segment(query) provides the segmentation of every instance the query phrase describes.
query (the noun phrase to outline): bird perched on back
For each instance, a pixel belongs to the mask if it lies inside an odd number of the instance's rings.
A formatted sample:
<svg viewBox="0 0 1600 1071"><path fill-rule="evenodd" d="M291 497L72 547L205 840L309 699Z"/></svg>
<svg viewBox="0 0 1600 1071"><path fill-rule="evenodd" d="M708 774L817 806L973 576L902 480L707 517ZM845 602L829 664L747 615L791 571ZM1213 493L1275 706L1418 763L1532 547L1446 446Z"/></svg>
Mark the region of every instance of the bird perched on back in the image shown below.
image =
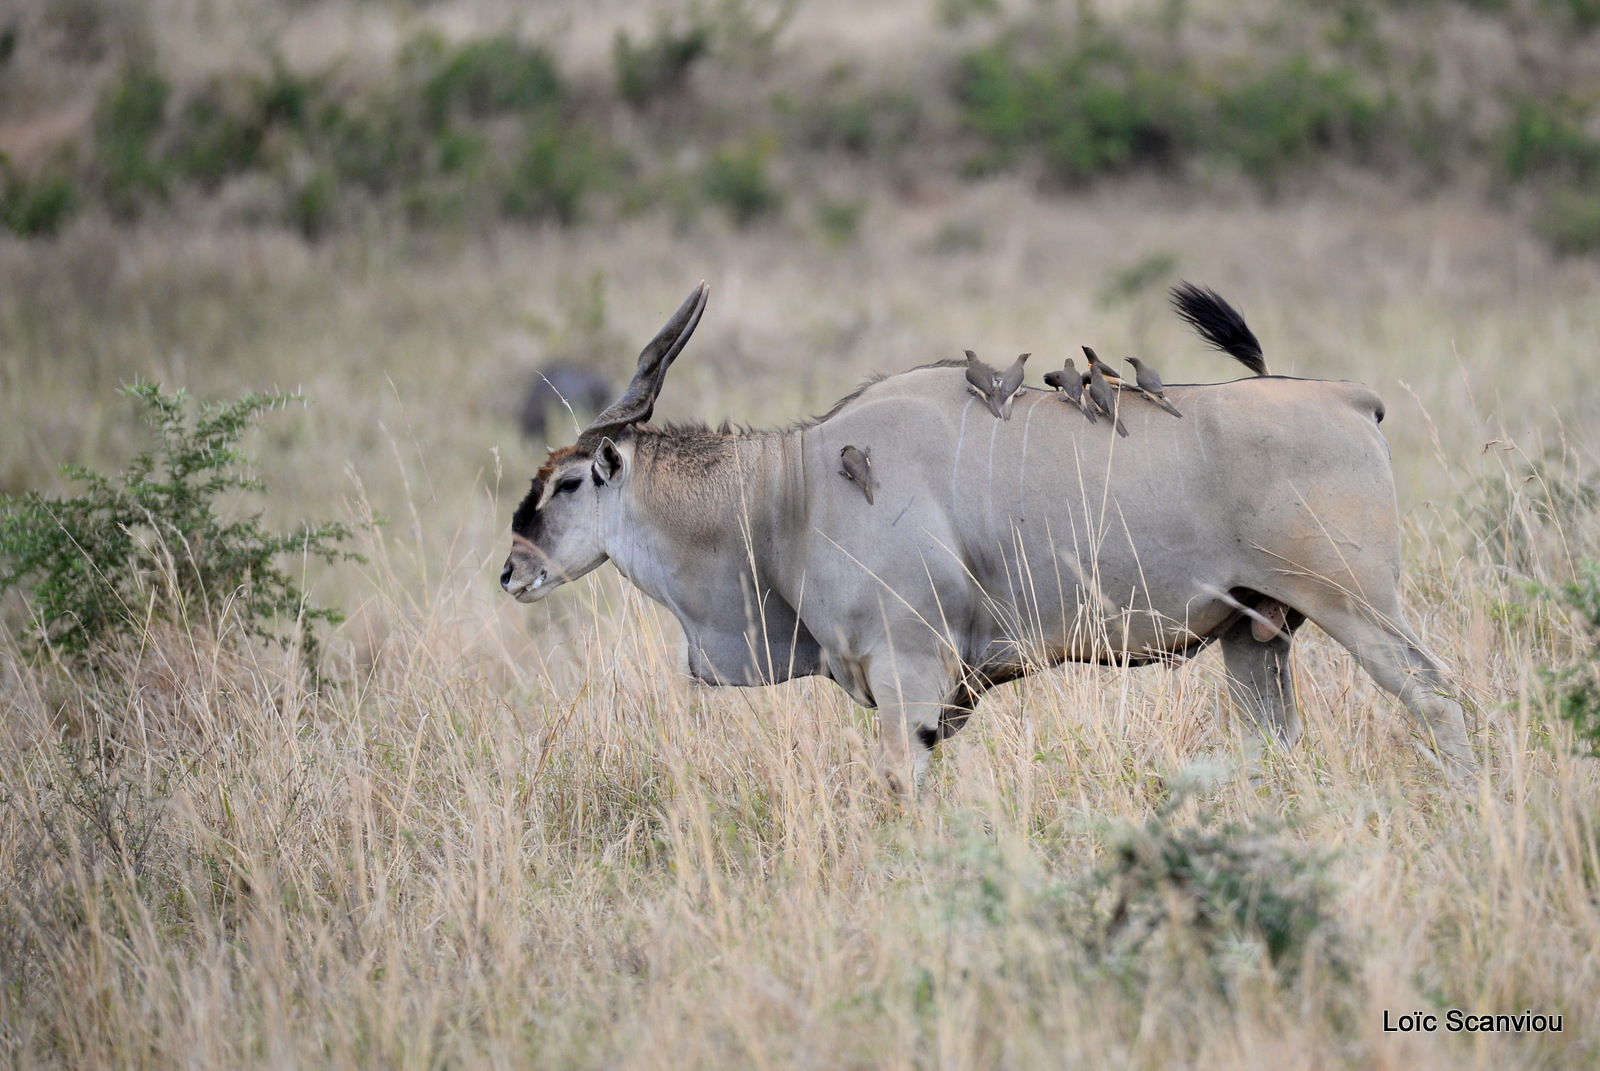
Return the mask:
<svg viewBox="0 0 1600 1071"><path fill-rule="evenodd" d="M1100 359L1092 348L1088 346L1081 346L1088 360L1088 367L1084 374L1084 381L1087 385L1089 370L1098 368L1108 384L1113 387L1120 387L1123 383L1123 379L1115 369Z"/></svg>
<svg viewBox="0 0 1600 1071"><path fill-rule="evenodd" d="M1129 433L1116 412L1117 400L1115 393L1107 382L1099 365L1097 364L1091 367L1088 391L1092 401L1104 414L1113 419L1118 434L1123 437L1127 437Z"/></svg>
<svg viewBox="0 0 1600 1071"><path fill-rule="evenodd" d="M1047 385L1065 394L1069 399L1086 417L1091 424L1096 422L1094 411L1085 397L1083 381L1072 359L1067 358L1063 369L1046 373L1043 379Z"/></svg>
<svg viewBox="0 0 1600 1071"><path fill-rule="evenodd" d="M965 375L969 391L983 401L993 416L998 419L1003 415L1000 403L1001 375L970 350L966 350L967 364Z"/></svg>
<svg viewBox="0 0 1600 1071"><path fill-rule="evenodd" d="M870 447L865 450L860 449L853 445L845 445L840 453L842 467L839 473L861 487L869 504L873 504L873 482L870 460Z"/></svg>
<svg viewBox="0 0 1600 1071"><path fill-rule="evenodd" d="M999 392L998 398L1003 419L1010 420L1015 395L1024 380L1024 364L1032 353L1021 353L1000 377Z"/></svg>
<svg viewBox="0 0 1600 1071"><path fill-rule="evenodd" d="M1124 359L1135 367L1137 389L1148 398L1175 417L1181 418L1182 414L1166 399L1162 382L1158 374L1135 357L1131 356Z"/></svg>

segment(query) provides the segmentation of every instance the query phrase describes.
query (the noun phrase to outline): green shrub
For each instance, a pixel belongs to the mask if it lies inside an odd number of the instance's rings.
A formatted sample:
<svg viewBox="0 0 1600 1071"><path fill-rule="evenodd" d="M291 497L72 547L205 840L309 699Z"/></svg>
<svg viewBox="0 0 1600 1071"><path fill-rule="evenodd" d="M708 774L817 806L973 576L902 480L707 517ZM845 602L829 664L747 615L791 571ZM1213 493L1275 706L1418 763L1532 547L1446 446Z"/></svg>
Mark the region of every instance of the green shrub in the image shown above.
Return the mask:
<svg viewBox="0 0 1600 1071"><path fill-rule="evenodd" d="M1585 254L1600 248L1600 196L1569 189L1555 191L1534 219L1534 230L1559 253L1571 255Z"/></svg>
<svg viewBox="0 0 1600 1071"><path fill-rule="evenodd" d="M715 29L714 45L720 58L731 66L757 70L771 61L778 39L798 10L800 0L711 0L706 5L704 16Z"/></svg>
<svg viewBox="0 0 1600 1071"><path fill-rule="evenodd" d="M1600 0L1542 0L1541 6L1547 13L1581 33L1586 33L1600 26Z"/></svg>
<svg viewBox="0 0 1600 1071"><path fill-rule="evenodd" d="M458 112L474 119L511 111L523 111L558 102L563 94L563 85L553 58L541 47L523 43L508 34L468 42L444 56L441 66L426 82L421 91L429 116L435 125L442 125Z"/></svg>
<svg viewBox="0 0 1600 1071"><path fill-rule="evenodd" d="M1543 675L1559 716L1572 726L1581 751L1591 757L1600 758L1600 563L1586 561L1579 565L1577 578L1567 581L1554 595L1574 617L1581 637L1578 649L1571 664L1561 669L1546 668Z"/></svg>
<svg viewBox="0 0 1600 1071"><path fill-rule="evenodd" d="M201 94L185 103L177 121L179 144L174 155L178 171L208 188L213 188L229 176L250 170L259 164L265 128L251 116L238 114L221 100L220 87L213 86L211 92Z"/></svg>
<svg viewBox="0 0 1600 1071"><path fill-rule="evenodd" d="M212 188L227 177L270 164L266 145L276 133L278 139L304 145L311 130L317 86L277 65L269 79L212 80L183 103L168 135L163 161L172 174Z"/></svg>
<svg viewBox="0 0 1600 1071"><path fill-rule="evenodd" d="M653 102L677 96L685 87L690 69L708 51L711 41L710 27L697 19L680 31L669 21L660 21L649 43L636 47L625 30L618 30L613 43L613 62L618 96L635 107L643 107Z"/></svg>
<svg viewBox="0 0 1600 1071"><path fill-rule="evenodd" d="M1177 257L1172 253L1159 251L1150 253L1125 267L1112 271L1098 296L1099 303L1106 308L1112 308L1133 300L1145 293L1163 286L1175 273L1177 266Z"/></svg>
<svg viewBox="0 0 1600 1071"><path fill-rule="evenodd" d="M1370 144L1385 108L1360 90L1351 70L1315 71L1307 57L1299 55L1220 94L1217 104L1218 122L1212 142L1217 153L1231 159L1256 178L1269 179L1288 166L1306 162L1320 154L1335 150L1361 149Z"/></svg>
<svg viewBox="0 0 1600 1071"><path fill-rule="evenodd" d="M253 87L254 108L264 126L280 124L291 129L302 130L306 128L311 118L318 87L294 74L279 62L274 62L272 76L265 82Z"/></svg>
<svg viewBox="0 0 1600 1071"><path fill-rule="evenodd" d="M74 208L75 190L70 178L59 174L49 174L30 180L21 175L4 153L0 153L0 223L19 237L53 236Z"/></svg>
<svg viewBox="0 0 1600 1071"><path fill-rule="evenodd" d="M861 199L840 200L828 197L820 197L816 205L816 220L823 237L829 245L837 248L849 243L857 237L861 218L867 204Z"/></svg>
<svg viewBox="0 0 1600 1071"><path fill-rule="evenodd" d="M1284 169L1331 152L1364 152L1375 138L1391 105L1363 90L1353 69L1318 70L1303 53L1266 65L1249 65L1212 75L1180 57L1165 54L1092 20L1084 20L1069 33L1050 28L1012 29L964 56L955 90L964 123L987 142L989 152L975 163L981 170L1010 164L1025 153L1037 154L1058 181L1080 182L1108 172L1140 167L1167 168L1198 152L1233 162L1254 177L1270 180Z"/></svg>
<svg viewBox="0 0 1600 1071"><path fill-rule="evenodd" d="M319 156L339 180L381 196L403 187L425 172L434 142L433 135L410 109L382 99L348 106L332 103L321 115L318 125Z"/></svg>
<svg viewBox="0 0 1600 1071"><path fill-rule="evenodd" d="M1035 947L1056 963L1078 959L1084 967L1107 971L1136 986L1172 972L1174 954L1182 958L1181 970L1197 968L1224 990L1239 969L1270 965L1294 981L1308 954L1322 953L1328 966L1344 969L1333 903L1335 888L1327 855L1301 846L1276 823L1265 819L1222 823L1203 808L1193 821L1178 816L1188 798L1219 771L1190 769L1175 777L1176 786L1150 819L1141 824L1119 819L1100 829L1109 851L1103 861L1085 873L1052 875L1035 856L1009 856L981 832L957 829L956 849L948 858L930 860L942 870L954 865L958 878L934 887L941 921L959 930L982 926L1029 933L1021 956L1004 966L1005 973L1026 976Z"/></svg>
<svg viewBox="0 0 1600 1071"><path fill-rule="evenodd" d="M336 203L339 185L356 184L397 206L411 221L421 224L458 224L502 212L516 218L576 222L591 191L601 183L608 158L595 150L595 137L564 106L566 90L553 56L546 49L502 35L451 47L435 33L414 38L403 51L396 82L355 102L331 102L316 116L314 145L328 183L324 203Z"/></svg>
<svg viewBox="0 0 1600 1071"><path fill-rule="evenodd" d="M857 155L868 155L877 141L873 110L870 103L863 95L840 100L823 97L811 102L806 114L801 118L802 138L809 148L824 150L841 150Z"/></svg>
<svg viewBox="0 0 1600 1071"><path fill-rule="evenodd" d="M703 184L706 195L725 210L733 222L740 227L748 226L765 217L776 214L782 208L782 196L772 183L767 173L767 164L773 152L771 139L759 138L747 142L724 145L714 153L704 174Z"/></svg>
<svg viewBox="0 0 1600 1071"><path fill-rule="evenodd" d="M323 236L332 222L336 201L336 183L334 177L325 169L319 168L311 173L293 192L289 205L290 221L306 238L314 240Z"/></svg>
<svg viewBox="0 0 1600 1071"><path fill-rule="evenodd" d="M880 157L902 149L914 136L921 118L921 108L916 97L908 93L891 90L868 90L855 87L849 68L841 67L832 74L826 87L799 101L783 93L774 98L775 109L788 120L799 140L810 150L839 151L862 157Z"/></svg>
<svg viewBox="0 0 1600 1071"><path fill-rule="evenodd" d="M132 216L146 195L163 193L172 181L189 181L211 190L234 174L266 172L283 193L283 222L313 238L337 224L337 207L348 202L345 191L357 188L421 221L451 221L499 210L522 217L553 217L572 223L598 172L591 137L562 106L566 88L548 50L504 34L451 46L436 34L424 34L405 45L394 76L352 96L336 96L326 78L304 78L275 63L270 76L218 77L170 110L166 84L145 65L128 65L107 90L97 119L97 154L103 194L119 216ZM523 130L502 129L509 115Z"/></svg>
<svg viewBox="0 0 1600 1071"><path fill-rule="evenodd" d="M437 164L440 171L448 174L469 170L486 155L489 146L484 136L475 131L450 129L442 132L437 140Z"/></svg>
<svg viewBox="0 0 1600 1071"><path fill-rule="evenodd" d="M1528 100L1518 104L1503 140L1502 163L1508 178L1518 180L1540 174L1556 173L1572 180L1581 180L1592 176L1600 165L1600 144L1586 132L1583 126L1584 111L1571 101L1543 102Z"/></svg>
<svg viewBox="0 0 1600 1071"><path fill-rule="evenodd" d="M1149 64L1115 40L1090 25L1073 38L1048 37L1036 42L1014 33L966 55L956 89L965 124L991 142L993 156L981 164L987 167L1011 162L1024 150L1037 150L1055 177L1075 183L1105 171L1143 164L1164 165L1172 162L1179 150L1193 140L1195 121L1175 73Z"/></svg>
<svg viewBox="0 0 1600 1071"><path fill-rule="evenodd" d="M1178 824L1174 819L1178 796L1142 826L1124 824L1111 830L1111 860L1100 869L1097 879L1114 890L1115 897L1105 931L1106 950L1122 956L1138 952L1149 938L1167 926L1183 926L1213 957L1239 940L1257 942L1272 965L1293 967L1312 944L1333 931L1330 906L1332 888L1323 857L1286 842L1277 828L1265 822L1219 824L1204 810L1195 824Z"/></svg>
<svg viewBox="0 0 1600 1071"><path fill-rule="evenodd" d="M504 209L512 216L525 219L550 218L569 226L579 220L584 200L598 177L599 165L586 137L555 123L535 124L528 133L513 167L504 195Z"/></svg>
<svg viewBox="0 0 1600 1071"><path fill-rule="evenodd" d="M143 197L165 193L166 174L155 144L164 127L169 90L166 81L141 61L127 63L104 91L95 114L95 152L107 202L116 214L127 217L136 213Z"/></svg>
<svg viewBox="0 0 1600 1071"><path fill-rule="evenodd" d="M240 490L265 492L265 485L249 474L250 463L236 446L239 438L267 410L299 399L290 394L249 394L230 404L203 404L192 418L185 393L165 394L157 385L136 384L125 391L142 406L142 419L158 436L157 446L136 456L126 470L113 479L76 466L63 470L86 487L77 498L51 499L37 493L0 497L0 592L18 586L26 591L30 610L27 633L37 648L88 657L140 632L151 619L217 625L225 614L238 620L249 637L278 638L275 626L301 623L303 649L308 658L316 652L312 622L341 620L337 610L310 605L278 560L282 555L360 560L338 546L353 534L347 525L331 522L304 525L298 533L263 532L259 514L228 522L218 515L219 497Z"/></svg>

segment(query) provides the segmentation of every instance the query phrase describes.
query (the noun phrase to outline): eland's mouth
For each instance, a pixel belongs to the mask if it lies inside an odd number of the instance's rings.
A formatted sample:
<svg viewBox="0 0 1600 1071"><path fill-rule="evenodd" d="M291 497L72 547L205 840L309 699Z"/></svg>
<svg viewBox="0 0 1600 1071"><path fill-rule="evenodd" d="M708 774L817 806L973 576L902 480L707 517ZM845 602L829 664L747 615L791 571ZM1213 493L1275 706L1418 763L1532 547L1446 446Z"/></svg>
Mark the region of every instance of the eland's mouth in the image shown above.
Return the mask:
<svg viewBox="0 0 1600 1071"><path fill-rule="evenodd" d="M530 603L538 600L551 588L548 569L540 569L531 581L512 582L505 585L506 590L518 601L524 603Z"/></svg>
<svg viewBox="0 0 1600 1071"><path fill-rule="evenodd" d="M541 569L530 583L525 585L521 591L516 594L517 601L527 603L535 601L544 594L548 578L548 569Z"/></svg>

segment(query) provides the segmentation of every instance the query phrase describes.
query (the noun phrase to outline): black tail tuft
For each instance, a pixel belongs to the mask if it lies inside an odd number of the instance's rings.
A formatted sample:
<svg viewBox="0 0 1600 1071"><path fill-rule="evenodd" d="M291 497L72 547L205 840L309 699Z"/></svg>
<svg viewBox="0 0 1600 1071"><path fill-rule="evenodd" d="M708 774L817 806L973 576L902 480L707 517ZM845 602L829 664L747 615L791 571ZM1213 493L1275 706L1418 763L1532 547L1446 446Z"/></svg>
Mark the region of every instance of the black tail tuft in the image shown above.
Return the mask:
<svg viewBox="0 0 1600 1071"><path fill-rule="evenodd" d="M1171 303L1177 314L1196 329L1205 341L1215 348L1235 358L1257 375L1267 375L1268 371L1259 341L1247 325L1242 315L1212 289L1183 281L1171 289Z"/></svg>

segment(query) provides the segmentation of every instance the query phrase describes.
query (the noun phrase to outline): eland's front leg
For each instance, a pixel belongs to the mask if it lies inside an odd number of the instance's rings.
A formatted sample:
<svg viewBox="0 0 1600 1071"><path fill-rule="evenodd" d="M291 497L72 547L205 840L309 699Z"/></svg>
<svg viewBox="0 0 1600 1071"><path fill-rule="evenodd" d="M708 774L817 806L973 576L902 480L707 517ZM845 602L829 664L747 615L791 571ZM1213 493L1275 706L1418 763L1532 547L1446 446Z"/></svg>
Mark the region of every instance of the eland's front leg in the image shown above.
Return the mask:
<svg viewBox="0 0 1600 1071"><path fill-rule="evenodd" d="M931 751L940 738L940 720L957 677L940 657L886 650L874 655L870 676L872 691L877 704L880 735L878 770L891 792L902 801L914 800L928 769Z"/></svg>

